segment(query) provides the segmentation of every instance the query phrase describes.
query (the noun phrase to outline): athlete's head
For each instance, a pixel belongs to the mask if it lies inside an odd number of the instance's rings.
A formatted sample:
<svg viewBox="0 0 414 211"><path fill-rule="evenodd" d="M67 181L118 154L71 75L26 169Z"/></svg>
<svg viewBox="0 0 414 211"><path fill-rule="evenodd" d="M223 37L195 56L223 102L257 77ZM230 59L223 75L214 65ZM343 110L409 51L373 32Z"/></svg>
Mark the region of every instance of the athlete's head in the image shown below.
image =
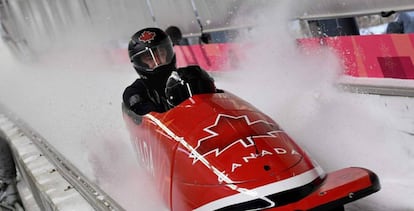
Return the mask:
<svg viewBox="0 0 414 211"><path fill-rule="evenodd" d="M139 75L147 76L155 74L160 71L171 71L176 68L175 55L172 44L171 40L167 34L162 30L158 28L144 28L133 35L129 43L128 50L129 55L130 59Z"/></svg>

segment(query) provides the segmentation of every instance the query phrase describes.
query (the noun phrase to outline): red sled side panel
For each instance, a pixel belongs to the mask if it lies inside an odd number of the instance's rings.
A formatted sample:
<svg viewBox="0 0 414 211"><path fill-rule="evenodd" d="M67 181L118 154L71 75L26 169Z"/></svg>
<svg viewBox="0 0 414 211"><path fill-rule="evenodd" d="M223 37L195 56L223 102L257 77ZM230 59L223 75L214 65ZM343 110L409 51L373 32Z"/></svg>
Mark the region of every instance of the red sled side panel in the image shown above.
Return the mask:
<svg viewBox="0 0 414 211"><path fill-rule="evenodd" d="M161 195L166 205L171 204L171 188L171 180L172 162L174 159L175 150L177 147L178 143L170 137L164 134L153 121L146 116L139 116L130 111L124 109L124 118L130 133L132 144L136 153L138 161L142 168L144 168L154 180L155 187Z"/></svg>

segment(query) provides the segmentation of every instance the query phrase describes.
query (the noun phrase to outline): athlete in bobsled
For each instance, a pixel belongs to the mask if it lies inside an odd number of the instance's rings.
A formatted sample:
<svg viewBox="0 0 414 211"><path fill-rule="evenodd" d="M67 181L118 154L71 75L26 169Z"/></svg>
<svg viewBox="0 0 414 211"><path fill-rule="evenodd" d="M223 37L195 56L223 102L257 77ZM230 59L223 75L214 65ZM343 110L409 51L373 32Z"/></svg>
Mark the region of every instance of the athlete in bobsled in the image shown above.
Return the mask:
<svg viewBox="0 0 414 211"><path fill-rule="evenodd" d="M156 181L155 187L160 193L170 210L269 210L297 210L332 211L343 210L345 204L373 193L380 189L379 179L372 171L358 167L344 168L333 172L325 173L322 168L283 131L274 120L242 99L227 91L217 90L211 77L197 65L183 68L176 68L174 51L170 39L166 33L156 28L146 28L133 35L128 48L130 58L140 78L127 88L123 95L124 104L123 116L129 131L134 148L140 163Z"/></svg>
<svg viewBox="0 0 414 211"><path fill-rule="evenodd" d="M165 112L194 94L209 93L216 91L214 81L209 74L198 66L191 66L180 68L176 68L176 57L170 37L162 30L158 28L144 28L133 35L129 43L128 50L129 56L134 68L140 77L124 90L123 97L124 106L139 115L144 115L152 111L159 112Z"/></svg>

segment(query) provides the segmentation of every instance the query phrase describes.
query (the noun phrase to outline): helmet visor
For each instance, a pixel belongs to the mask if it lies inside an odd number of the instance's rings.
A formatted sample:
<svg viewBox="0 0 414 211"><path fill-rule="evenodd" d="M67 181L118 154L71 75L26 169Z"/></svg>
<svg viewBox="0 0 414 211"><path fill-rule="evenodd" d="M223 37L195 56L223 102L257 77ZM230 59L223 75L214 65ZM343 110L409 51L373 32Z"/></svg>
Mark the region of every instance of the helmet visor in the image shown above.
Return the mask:
<svg viewBox="0 0 414 211"><path fill-rule="evenodd" d="M172 60L174 54L172 45L168 38L166 40L162 42L158 45L150 47L145 47L145 49L139 52L132 56L132 60L135 65L138 65L144 67L148 71L152 71L156 68L163 65L169 64Z"/></svg>

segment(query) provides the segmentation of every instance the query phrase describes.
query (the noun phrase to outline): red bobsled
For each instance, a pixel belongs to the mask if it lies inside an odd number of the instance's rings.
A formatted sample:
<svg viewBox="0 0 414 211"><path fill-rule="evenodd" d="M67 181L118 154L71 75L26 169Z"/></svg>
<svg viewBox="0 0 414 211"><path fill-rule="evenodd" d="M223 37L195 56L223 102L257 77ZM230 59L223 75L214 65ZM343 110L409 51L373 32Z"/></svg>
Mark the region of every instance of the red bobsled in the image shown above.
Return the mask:
<svg viewBox="0 0 414 211"><path fill-rule="evenodd" d="M375 173L363 168L351 167L326 174L271 118L240 98L228 92L196 95L186 100L174 108L164 113L153 112L140 117L124 107L123 112L131 137L140 161L152 176L168 207L172 210L221 210L342 210L344 204L366 196L379 190L380 186L378 178Z"/></svg>

